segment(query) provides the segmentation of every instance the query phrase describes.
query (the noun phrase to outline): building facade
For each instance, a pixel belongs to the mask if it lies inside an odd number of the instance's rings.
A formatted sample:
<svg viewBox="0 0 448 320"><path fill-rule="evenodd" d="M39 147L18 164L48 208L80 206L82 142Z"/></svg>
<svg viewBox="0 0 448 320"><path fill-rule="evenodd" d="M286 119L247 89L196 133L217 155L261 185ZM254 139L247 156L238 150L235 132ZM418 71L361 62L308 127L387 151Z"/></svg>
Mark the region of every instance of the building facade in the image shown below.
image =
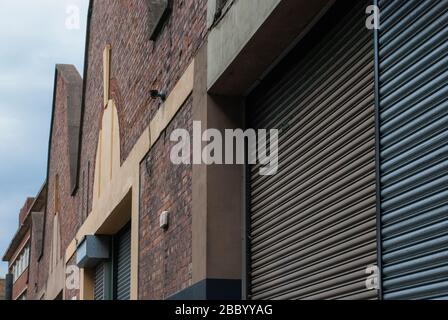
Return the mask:
<svg viewBox="0 0 448 320"><path fill-rule="evenodd" d="M9 278L7 282L8 299L19 300L26 300L28 293L29 272L31 237L31 217L30 210L34 202L34 198L28 198L19 213L19 227L14 237L3 258L4 261L8 261L8 266ZM5 281L3 281L2 295L5 295Z"/></svg>
<svg viewBox="0 0 448 320"><path fill-rule="evenodd" d="M0 300L5 300L5 279L0 279Z"/></svg>
<svg viewBox="0 0 448 320"><path fill-rule="evenodd" d="M29 254L26 294L28 299L134 300L148 299L448 299L447 155L448 109L446 97L448 3L443 0L378 1L306 0L159 0L90 1L83 77L72 65L56 65L46 182L29 209L28 231ZM259 145L269 139L269 162L238 162L221 146L210 148L221 134L253 129ZM181 162L172 161L179 129L192 138ZM277 132L278 139L260 138L262 131ZM3 258L14 265L13 246ZM263 171L267 165L275 165L274 171Z"/></svg>

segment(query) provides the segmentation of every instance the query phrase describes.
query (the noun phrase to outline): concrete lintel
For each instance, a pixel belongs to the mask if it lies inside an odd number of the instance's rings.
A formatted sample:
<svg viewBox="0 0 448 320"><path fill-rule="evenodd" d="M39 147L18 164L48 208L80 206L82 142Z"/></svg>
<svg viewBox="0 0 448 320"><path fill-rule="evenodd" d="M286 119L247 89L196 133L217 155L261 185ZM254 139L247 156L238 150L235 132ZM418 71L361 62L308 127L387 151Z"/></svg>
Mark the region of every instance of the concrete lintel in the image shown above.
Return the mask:
<svg viewBox="0 0 448 320"><path fill-rule="evenodd" d="M298 41L331 5L335 0L296 0L292 1L286 0L237 0L222 19L210 32L208 39L208 57L209 65L207 81L207 87L210 93L223 95L244 96L270 69L292 45Z"/></svg>

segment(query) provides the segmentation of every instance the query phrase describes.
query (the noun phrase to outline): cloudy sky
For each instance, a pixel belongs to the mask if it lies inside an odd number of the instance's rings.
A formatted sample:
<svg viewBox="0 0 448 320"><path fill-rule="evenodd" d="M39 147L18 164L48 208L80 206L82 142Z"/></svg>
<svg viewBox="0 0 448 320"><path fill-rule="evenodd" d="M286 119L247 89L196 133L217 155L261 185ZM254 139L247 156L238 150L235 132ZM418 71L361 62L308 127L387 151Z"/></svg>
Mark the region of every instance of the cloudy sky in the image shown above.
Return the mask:
<svg viewBox="0 0 448 320"><path fill-rule="evenodd" d="M47 150L51 110L55 64L60 63L74 64L82 76L88 0L0 0L0 256L2 257L13 235L18 227L18 213L27 196L35 195L44 181L46 172ZM7 269L5 263L0 263L0 277L4 277ZM79 11L79 26L77 23Z"/></svg>

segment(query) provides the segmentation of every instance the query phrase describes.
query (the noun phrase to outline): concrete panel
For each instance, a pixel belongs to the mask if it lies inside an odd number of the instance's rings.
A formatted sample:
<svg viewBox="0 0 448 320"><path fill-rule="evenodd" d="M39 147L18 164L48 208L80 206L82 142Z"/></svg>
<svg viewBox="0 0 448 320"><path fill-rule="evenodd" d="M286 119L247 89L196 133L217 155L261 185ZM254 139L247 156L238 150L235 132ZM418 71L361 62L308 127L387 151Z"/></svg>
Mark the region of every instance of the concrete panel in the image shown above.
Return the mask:
<svg viewBox="0 0 448 320"><path fill-rule="evenodd" d="M282 56L289 48L301 38L332 4L335 0L297 0L293 1L285 0L236 0L218 23L211 27L208 39L208 72L207 87L210 93L228 95L245 95Z"/></svg>
<svg viewBox="0 0 448 320"><path fill-rule="evenodd" d="M208 57L209 61L208 70L208 88L211 87L235 58L264 22L281 0L238 0L232 6L225 16L222 19L211 31L208 38ZM211 20L216 9L216 0L209 0L208 13L208 21L211 26Z"/></svg>
<svg viewBox="0 0 448 320"><path fill-rule="evenodd" d="M243 165L217 165L195 164L193 168L192 186L193 200L193 219L192 226L193 242L192 253L193 257L192 280L194 285L205 279L240 280L242 268L241 255L242 249L241 234L243 182ZM243 124L243 100L239 97L212 96L207 94L206 83L207 61L207 56L205 50L201 50L196 58L195 85L193 92L193 119L201 122L202 130L209 128L221 130L236 128L241 128ZM223 196L228 200L223 202Z"/></svg>

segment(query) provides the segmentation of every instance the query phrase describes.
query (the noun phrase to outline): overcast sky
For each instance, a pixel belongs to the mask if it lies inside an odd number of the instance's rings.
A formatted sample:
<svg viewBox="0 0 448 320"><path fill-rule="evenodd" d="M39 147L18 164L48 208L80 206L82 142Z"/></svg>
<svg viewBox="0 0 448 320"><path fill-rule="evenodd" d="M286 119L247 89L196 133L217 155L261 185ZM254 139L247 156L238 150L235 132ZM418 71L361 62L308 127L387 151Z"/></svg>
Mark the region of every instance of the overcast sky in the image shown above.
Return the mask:
<svg viewBox="0 0 448 320"><path fill-rule="evenodd" d="M18 227L18 213L27 196L32 196L37 193L45 178L54 75L55 64L60 63L74 64L82 76L88 0L0 0L0 254L1 258ZM6 264L0 262L0 277L4 277L7 270ZM79 29L76 23L77 19L76 14L79 9L80 17Z"/></svg>

